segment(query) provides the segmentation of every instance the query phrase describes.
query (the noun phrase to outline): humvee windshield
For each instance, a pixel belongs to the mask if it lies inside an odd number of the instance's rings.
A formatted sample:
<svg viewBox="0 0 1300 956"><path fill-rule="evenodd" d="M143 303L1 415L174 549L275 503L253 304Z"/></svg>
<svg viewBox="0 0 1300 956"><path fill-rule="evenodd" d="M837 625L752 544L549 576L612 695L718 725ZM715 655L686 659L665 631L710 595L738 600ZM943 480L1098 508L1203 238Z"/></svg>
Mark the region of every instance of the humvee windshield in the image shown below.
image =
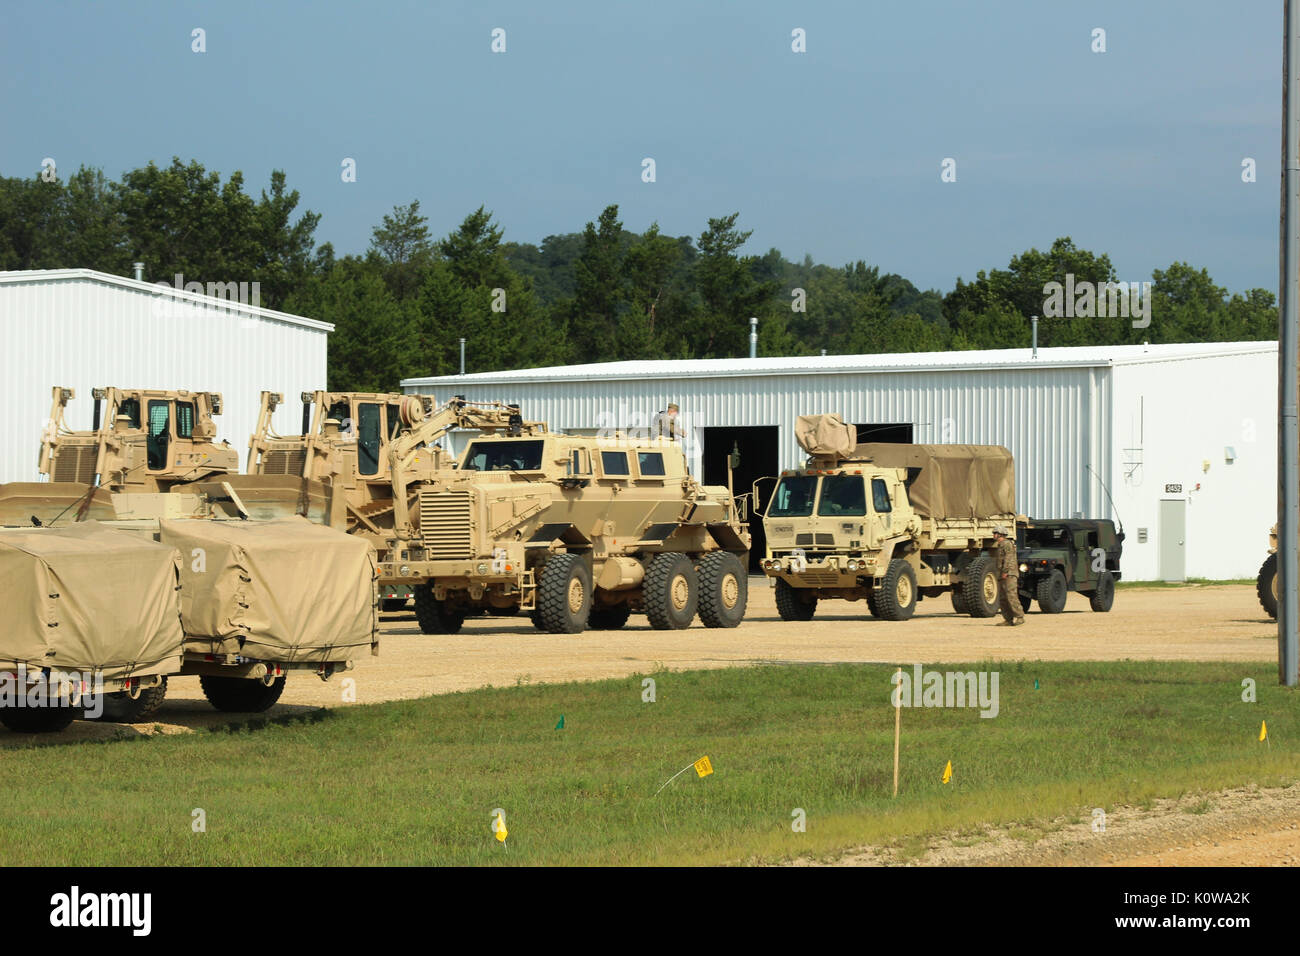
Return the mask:
<svg viewBox="0 0 1300 956"><path fill-rule="evenodd" d="M538 470L542 469L543 441L495 441L489 442L475 441L469 447L462 468L468 470L493 471L523 471Z"/></svg>
<svg viewBox="0 0 1300 956"><path fill-rule="evenodd" d="M817 480L816 476L786 476L781 479L775 489L767 514L773 517L801 517L810 516L812 512Z"/></svg>

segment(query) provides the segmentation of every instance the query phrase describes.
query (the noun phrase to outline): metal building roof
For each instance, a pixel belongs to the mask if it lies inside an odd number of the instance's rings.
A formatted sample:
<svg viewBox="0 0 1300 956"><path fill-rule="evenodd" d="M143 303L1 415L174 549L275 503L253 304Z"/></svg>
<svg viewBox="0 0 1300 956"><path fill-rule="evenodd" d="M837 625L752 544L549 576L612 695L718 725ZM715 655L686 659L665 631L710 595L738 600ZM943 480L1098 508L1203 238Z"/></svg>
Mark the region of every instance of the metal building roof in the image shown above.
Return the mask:
<svg viewBox="0 0 1300 956"><path fill-rule="evenodd" d="M212 308L218 302L220 308L232 312L326 332L334 331L333 324L305 317L242 303L237 300L184 291L162 281L149 282L88 269L0 271L0 285L83 281L154 295L167 295L176 300L191 302Z"/></svg>
<svg viewBox="0 0 1300 956"><path fill-rule="evenodd" d="M1277 341L1159 344L1039 348L1036 359L1031 348L934 352L684 360L645 360L548 367L454 375L409 378L402 381L404 388L431 385L606 381L612 379L637 380L736 377L767 375L827 375L871 372L1034 369L1048 367L1113 366L1273 352L1277 353Z"/></svg>

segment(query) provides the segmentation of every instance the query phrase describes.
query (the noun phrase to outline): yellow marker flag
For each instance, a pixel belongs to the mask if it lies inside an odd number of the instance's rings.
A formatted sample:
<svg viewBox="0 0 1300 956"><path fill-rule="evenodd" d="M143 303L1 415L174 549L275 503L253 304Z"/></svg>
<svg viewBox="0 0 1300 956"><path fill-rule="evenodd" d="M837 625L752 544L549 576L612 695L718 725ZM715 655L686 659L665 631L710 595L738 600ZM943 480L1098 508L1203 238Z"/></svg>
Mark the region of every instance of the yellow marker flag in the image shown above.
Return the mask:
<svg viewBox="0 0 1300 956"><path fill-rule="evenodd" d="M506 841L508 834L503 814L498 814L494 826L495 832L495 836L498 842L504 843Z"/></svg>
<svg viewBox="0 0 1300 956"><path fill-rule="evenodd" d="M710 760L708 756L704 756L693 765L699 777L702 778L713 773L713 769Z"/></svg>
<svg viewBox="0 0 1300 956"><path fill-rule="evenodd" d="M942 783L947 784L951 781L952 775L952 764L950 759L947 763L942 776Z"/></svg>
<svg viewBox="0 0 1300 956"><path fill-rule="evenodd" d="M1266 721L1262 721L1258 739L1261 742L1265 741L1267 737Z"/></svg>

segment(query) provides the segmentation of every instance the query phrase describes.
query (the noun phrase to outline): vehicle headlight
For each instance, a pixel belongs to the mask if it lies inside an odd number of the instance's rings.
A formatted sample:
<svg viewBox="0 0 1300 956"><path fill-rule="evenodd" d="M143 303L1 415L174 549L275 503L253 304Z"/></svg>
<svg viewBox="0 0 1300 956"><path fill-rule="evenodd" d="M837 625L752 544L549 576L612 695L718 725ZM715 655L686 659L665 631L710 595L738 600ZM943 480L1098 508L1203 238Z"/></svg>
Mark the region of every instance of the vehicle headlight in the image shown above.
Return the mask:
<svg viewBox="0 0 1300 956"><path fill-rule="evenodd" d="M849 561L847 567L850 572L858 571L858 565L856 561Z"/></svg>
<svg viewBox="0 0 1300 956"><path fill-rule="evenodd" d="M1022 562L1019 566L1019 570L1022 572L1028 572L1028 565Z"/></svg>
<svg viewBox="0 0 1300 956"><path fill-rule="evenodd" d="M409 566L404 565L399 568L399 572L402 577L410 576L410 570Z"/></svg>
<svg viewBox="0 0 1300 956"><path fill-rule="evenodd" d="M486 575L489 569L488 564L484 563L479 563L476 567L476 573L480 575Z"/></svg>

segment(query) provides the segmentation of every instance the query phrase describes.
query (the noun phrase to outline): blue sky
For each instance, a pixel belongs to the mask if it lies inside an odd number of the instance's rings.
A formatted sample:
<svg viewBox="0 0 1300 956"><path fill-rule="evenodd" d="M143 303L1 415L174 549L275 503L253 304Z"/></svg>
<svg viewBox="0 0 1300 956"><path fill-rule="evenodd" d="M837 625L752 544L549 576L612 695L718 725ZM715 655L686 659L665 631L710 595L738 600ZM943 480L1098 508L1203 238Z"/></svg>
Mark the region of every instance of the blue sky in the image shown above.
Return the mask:
<svg viewBox="0 0 1300 956"><path fill-rule="evenodd" d="M278 167L322 220L315 236L343 253L363 251L384 212L417 197L435 235L444 235L480 203L494 211L509 239L536 243L549 234L575 231L617 202L626 228L698 236L710 218L738 211L754 254L770 249L835 265L859 259L940 290L1061 235L1112 258L1122 280L1136 280L1179 259L1204 267L1229 290L1277 286L1282 12L1278 0L1106 2L748 2L712 0L365 3L261 3L219 2L9 3L1 32L0 175L33 175L47 155L64 171L91 164L116 179L125 170L178 155L224 174L239 169L255 195ZM491 53L491 30L506 29L506 53ZM957 160L957 182L940 182L940 163ZM657 182L641 182L642 158L655 158ZM357 160L357 182L341 182L343 158ZM191 29L205 29L207 52L191 52ZM792 29L806 30L807 53L791 52ZM1257 160L1257 182L1240 180L1245 156ZM1097 26L1106 30L1106 53L1089 49Z"/></svg>

